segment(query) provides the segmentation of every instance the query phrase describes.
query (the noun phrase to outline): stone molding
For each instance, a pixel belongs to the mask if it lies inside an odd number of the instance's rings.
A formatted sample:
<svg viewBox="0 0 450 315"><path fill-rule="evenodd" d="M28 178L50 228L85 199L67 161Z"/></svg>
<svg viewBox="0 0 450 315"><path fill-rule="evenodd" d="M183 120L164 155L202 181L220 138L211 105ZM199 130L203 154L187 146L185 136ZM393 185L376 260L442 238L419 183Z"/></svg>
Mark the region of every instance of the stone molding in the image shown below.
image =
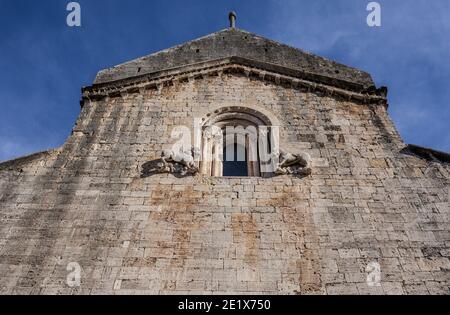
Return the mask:
<svg viewBox="0 0 450 315"><path fill-rule="evenodd" d="M450 164L450 154L448 153L435 150L429 148L421 147L416 145L410 144L408 144L405 148L401 150L401 153L418 157L424 159L428 161L433 162L445 163Z"/></svg>
<svg viewBox="0 0 450 315"><path fill-rule="evenodd" d="M176 82L187 82L209 76L213 77L225 74L239 74L250 78L311 92L318 92L331 96L336 95L352 101L356 101L365 104L374 104L388 106L387 99L387 88L383 87L378 90L374 87L366 89L361 85L350 82L304 72L271 64L239 57L232 57L198 63L176 68L159 71L154 73L101 84L96 84L82 89L81 107L85 101L102 99L108 97L119 97L128 94L139 93L145 90L155 90L159 92L165 87L171 86Z"/></svg>

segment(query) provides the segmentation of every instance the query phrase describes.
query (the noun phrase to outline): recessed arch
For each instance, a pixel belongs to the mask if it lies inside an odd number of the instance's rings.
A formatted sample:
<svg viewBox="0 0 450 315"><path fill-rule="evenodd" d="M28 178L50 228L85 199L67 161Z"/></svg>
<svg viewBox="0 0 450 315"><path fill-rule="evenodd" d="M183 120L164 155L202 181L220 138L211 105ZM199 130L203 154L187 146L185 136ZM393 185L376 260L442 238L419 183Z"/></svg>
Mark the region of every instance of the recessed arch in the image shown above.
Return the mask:
<svg viewBox="0 0 450 315"><path fill-rule="evenodd" d="M239 174L229 176L262 176L265 171L265 167L271 163L267 157L271 154L273 142L271 129L275 126L278 126L277 120L260 110L244 106L228 106L218 108L204 117L201 124L202 140L201 146L202 158L200 164L200 170L204 175L217 176L227 176L227 174ZM237 155L225 151L232 147L237 148L244 148L245 160L247 167L246 172L237 170L234 172L228 168L233 165L242 170L242 161L229 161L228 157ZM263 163L261 157L264 156ZM227 158L226 162L223 157Z"/></svg>
<svg viewBox="0 0 450 315"><path fill-rule="evenodd" d="M279 126L279 122L274 116L264 109L254 106L222 106L205 115L202 120L202 126L211 126L218 121L223 120L229 118L240 118L249 120L254 122L259 125L272 126Z"/></svg>

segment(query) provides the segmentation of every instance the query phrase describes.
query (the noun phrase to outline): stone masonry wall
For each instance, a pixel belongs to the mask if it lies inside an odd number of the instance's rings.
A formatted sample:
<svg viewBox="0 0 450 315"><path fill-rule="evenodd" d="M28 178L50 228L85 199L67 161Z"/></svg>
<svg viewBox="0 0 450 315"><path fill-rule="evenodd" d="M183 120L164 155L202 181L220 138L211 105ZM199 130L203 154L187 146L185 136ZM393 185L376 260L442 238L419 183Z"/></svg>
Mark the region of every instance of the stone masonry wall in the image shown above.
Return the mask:
<svg viewBox="0 0 450 315"><path fill-rule="evenodd" d="M449 294L450 270L449 166L398 153L404 147L383 106L358 104L324 95L309 93L236 75L223 74L219 77L205 77L142 93L134 93L85 104L72 135L60 149L22 161L0 165L0 293L29 294L71 293L76 294L179 294L209 293L240 294ZM201 176L180 178L165 174L140 179L141 165L160 156L161 150L174 142L170 137L171 130L178 125L192 126L194 117L202 117L220 107L238 105L265 109L281 122L281 144L288 149L305 151L313 157L313 174L305 178L286 176L270 178L210 178ZM66 284L67 264L76 261L82 268L81 287L71 288ZM366 267L374 261L381 266L381 286L368 287Z"/></svg>

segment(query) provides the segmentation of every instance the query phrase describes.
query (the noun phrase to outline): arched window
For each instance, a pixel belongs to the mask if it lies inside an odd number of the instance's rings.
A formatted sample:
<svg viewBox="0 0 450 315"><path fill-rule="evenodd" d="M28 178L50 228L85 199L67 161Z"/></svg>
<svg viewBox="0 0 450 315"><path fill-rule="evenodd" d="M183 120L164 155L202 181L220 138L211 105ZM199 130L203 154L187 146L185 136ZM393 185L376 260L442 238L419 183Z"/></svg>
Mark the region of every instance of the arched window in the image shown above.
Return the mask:
<svg viewBox="0 0 450 315"><path fill-rule="evenodd" d="M270 172L272 147L274 143L271 122L265 115L247 108L233 107L221 109L217 111L206 119L202 128L202 134L200 172L205 175L216 176L245 176L258 177Z"/></svg>

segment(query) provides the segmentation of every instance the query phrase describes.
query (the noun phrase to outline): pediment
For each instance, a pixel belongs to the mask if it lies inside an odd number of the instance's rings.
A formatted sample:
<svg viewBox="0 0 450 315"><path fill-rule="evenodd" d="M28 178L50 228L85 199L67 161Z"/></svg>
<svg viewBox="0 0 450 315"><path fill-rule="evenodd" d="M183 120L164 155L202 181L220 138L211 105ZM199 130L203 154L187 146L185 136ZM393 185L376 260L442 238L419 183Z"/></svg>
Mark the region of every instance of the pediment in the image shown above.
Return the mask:
<svg viewBox="0 0 450 315"><path fill-rule="evenodd" d="M168 49L158 52L118 65L112 68L102 70L97 74L94 84L100 84L117 81L167 70L226 58L238 57L250 60L255 60L268 64L327 78L331 80L346 81L367 88L373 87L374 83L370 75L365 72L304 51L239 29L229 28Z"/></svg>

